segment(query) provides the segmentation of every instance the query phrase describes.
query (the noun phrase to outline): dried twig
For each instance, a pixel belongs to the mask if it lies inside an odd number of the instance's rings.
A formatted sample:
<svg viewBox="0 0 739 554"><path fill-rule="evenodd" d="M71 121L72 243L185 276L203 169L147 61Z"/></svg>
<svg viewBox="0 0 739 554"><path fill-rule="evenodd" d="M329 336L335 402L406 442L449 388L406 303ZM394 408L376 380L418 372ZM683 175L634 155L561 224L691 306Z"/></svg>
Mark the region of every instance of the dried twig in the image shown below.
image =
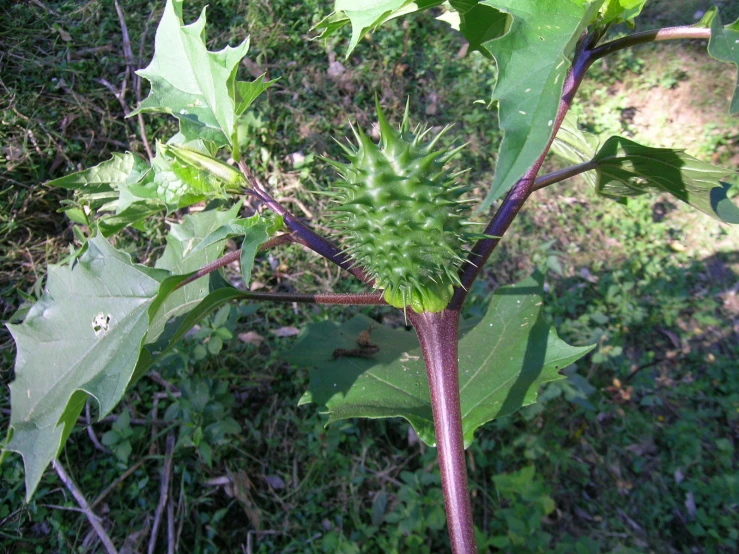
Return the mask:
<svg viewBox="0 0 739 554"><path fill-rule="evenodd" d="M103 78L98 78L93 80L102 85L110 91L118 101L122 108L125 117L127 117L129 113L129 108L126 103L123 97L123 90L119 91L110 82Z"/></svg>
<svg viewBox="0 0 739 554"><path fill-rule="evenodd" d="M119 0L114 0L114 4L120 23L123 42L122 46L128 74L135 90L138 78L135 74L135 64L131 44L124 13L118 1Z"/></svg>
<svg viewBox="0 0 739 554"><path fill-rule="evenodd" d="M101 444L96 435L93 429L91 421L89 400L85 406L85 418L86 428L88 436L95 447L97 449L107 454L111 454L112 451Z"/></svg>
<svg viewBox="0 0 739 554"><path fill-rule="evenodd" d="M167 554L175 554L176 549L175 548L176 540L175 536L174 513L174 507L173 496L170 492L167 503L167 535L168 539L167 548Z"/></svg>
<svg viewBox="0 0 739 554"><path fill-rule="evenodd" d="M119 20L121 28L123 53L126 65L126 76L124 79L124 84L118 96L120 101L124 104L125 88L125 83L130 79L138 105L141 101L141 79L136 73L136 63L133 53L129 33L125 19L125 15L118 1L114 0L115 7ZM154 157L147 137L145 125L142 114L138 113L137 118L141 139L150 160ZM142 38L142 44L145 39L148 29L148 22ZM125 106L124 111L127 117L129 111Z"/></svg>
<svg viewBox="0 0 739 554"><path fill-rule="evenodd" d="M143 64L143 58L146 41L152 20L153 17L156 11L156 7L153 8L148 17L141 38L137 61L137 65L140 66ZM143 115L138 112L137 119L141 138L145 149L150 160L154 158L147 136ZM138 76L134 87L137 106L141 104L142 100L142 79Z"/></svg>
<svg viewBox="0 0 739 554"><path fill-rule="evenodd" d="M169 486L171 478L172 468L172 461L175 442L174 433L169 433L167 437L166 449L160 489L160 495L159 502L157 506L150 539L148 547L148 554L153 554L156 545L158 532L161 522L162 516L168 500L169 492Z"/></svg>
<svg viewBox="0 0 739 554"><path fill-rule="evenodd" d="M60 17L60 13L48 7L39 0L31 0L32 3L43 9L47 11L52 15L56 17Z"/></svg>
<svg viewBox="0 0 739 554"><path fill-rule="evenodd" d="M64 469L59 460L53 460L52 464L59 477L66 487L71 493L86 516L105 548L108 554L117 554L117 550L101 523L101 521L88 504L83 494L77 487L71 478Z"/></svg>

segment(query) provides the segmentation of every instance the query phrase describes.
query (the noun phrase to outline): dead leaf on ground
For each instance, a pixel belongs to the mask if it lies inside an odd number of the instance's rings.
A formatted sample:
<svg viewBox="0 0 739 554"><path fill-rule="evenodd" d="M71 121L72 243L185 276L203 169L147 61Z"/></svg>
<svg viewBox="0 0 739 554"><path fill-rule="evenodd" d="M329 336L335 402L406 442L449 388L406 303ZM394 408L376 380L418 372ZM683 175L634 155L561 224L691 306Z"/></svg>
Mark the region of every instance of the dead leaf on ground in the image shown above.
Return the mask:
<svg viewBox="0 0 739 554"><path fill-rule="evenodd" d="M674 473L674 478L676 483L679 484L683 482L684 478L684 476L680 468L677 468Z"/></svg>
<svg viewBox="0 0 739 554"><path fill-rule="evenodd" d="M379 351L380 347L370 341L373 325L360 333L357 340L359 347L358 349L346 349L338 348L334 350L333 355L334 359L342 357L357 357L370 358Z"/></svg>
<svg viewBox="0 0 739 554"><path fill-rule="evenodd" d="M248 331L250 332L242 333L238 334L238 338L244 343L251 344L257 347L261 346L265 339L264 337L253 331Z"/></svg>
<svg viewBox="0 0 739 554"><path fill-rule="evenodd" d="M688 515L691 520L695 519L696 511L696 505L694 495L692 491L689 491L686 495L685 505L688 512Z"/></svg>
<svg viewBox="0 0 739 554"><path fill-rule="evenodd" d="M626 450L640 456L658 453L658 447L652 442L646 441L648 442L644 442L630 445L626 447Z"/></svg>
<svg viewBox="0 0 739 554"><path fill-rule="evenodd" d="M230 498L237 498L251 524L255 529L259 529L261 522L261 515L259 509L254 502L249 491L253 487L248 475L244 471L239 469L235 473L228 470L226 475L209 479L204 483L208 486L217 486L222 487L225 494Z"/></svg>
<svg viewBox="0 0 739 554"><path fill-rule="evenodd" d="M290 326L286 327L282 327L278 329L269 331L278 337L289 337L298 335L301 332L298 328Z"/></svg>
<svg viewBox="0 0 739 554"><path fill-rule="evenodd" d="M680 340L676 333L665 329L659 329L660 332L668 338L676 349L678 349L681 347Z"/></svg>
<svg viewBox="0 0 739 554"><path fill-rule="evenodd" d="M265 287L266 285L263 283L259 281L253 281L250 285L250 291L255 291Z"/></svg>
<svg viewBox="0 0 739 554"><path fill-rule="evenodd" d="M276 475L268 475L264 477L264 478L268 485L274 489L278 490L285 489L286 485L283 479Z"/></svg>

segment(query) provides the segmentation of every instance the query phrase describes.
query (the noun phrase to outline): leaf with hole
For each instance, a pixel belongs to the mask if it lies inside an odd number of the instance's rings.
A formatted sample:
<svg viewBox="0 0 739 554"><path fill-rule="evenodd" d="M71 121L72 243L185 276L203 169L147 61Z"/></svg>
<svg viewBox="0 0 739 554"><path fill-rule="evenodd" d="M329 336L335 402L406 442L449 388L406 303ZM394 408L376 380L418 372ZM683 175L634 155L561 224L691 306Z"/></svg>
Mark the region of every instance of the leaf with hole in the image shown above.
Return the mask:
<svg viewBox="0 0 739 554"><path fill-rule="evenodd" d="M116 250L101 237L93 237L88 241L86 250L72 267L50 266L46 292L27 314L22 324L7 325L17 345L15 372L16 378L11 385L11 439L7 448L22 454L26 471L26 498L31 497L44 471L69 436L88 396L95 399L100 417L107 415L121 399L132 377L162 282L170 273L132 263L128 255Z"/></svg>

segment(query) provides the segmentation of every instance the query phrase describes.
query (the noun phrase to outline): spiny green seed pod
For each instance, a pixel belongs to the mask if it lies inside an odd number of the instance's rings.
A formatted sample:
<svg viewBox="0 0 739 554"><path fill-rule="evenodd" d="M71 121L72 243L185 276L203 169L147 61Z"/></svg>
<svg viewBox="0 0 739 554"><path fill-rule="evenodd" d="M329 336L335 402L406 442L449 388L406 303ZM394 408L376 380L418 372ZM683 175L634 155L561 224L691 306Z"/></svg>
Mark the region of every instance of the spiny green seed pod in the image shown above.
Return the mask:
<svg viewBox="0 0 739 554"><path fill-rule="evenodd" d="M465 232L465 202L460 199L467 187L457 185L456 178L460 173L452 173L445 165L459 149L438 149L438 140L449 128L443 130L428 142L423 141L429 131L417 128L410 131L408 105L398 131L391 128L377 102L380 137L379 145L374 143L360 130L354 132L358 145L343 146L350 163L345 164L326 159L339 173L342 178L328 194L334 200L332 226L342 238L345 253L375 280L375 288L384 289L384 299L391 305L404 309L409 306L416 312L441 312L451 299L454 285L459 286L458 270L464 260L461 256L463 244L473 236Z"/></svg>

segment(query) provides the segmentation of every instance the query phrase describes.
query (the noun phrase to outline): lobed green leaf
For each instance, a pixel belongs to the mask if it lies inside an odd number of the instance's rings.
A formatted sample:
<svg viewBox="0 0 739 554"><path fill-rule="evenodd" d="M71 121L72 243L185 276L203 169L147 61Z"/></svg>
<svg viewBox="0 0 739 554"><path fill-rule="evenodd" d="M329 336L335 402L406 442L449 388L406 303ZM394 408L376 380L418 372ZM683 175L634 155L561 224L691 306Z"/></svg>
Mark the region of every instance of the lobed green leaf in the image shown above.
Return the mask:
<svg viewBox="0 0 739 554"><path fill-rule="evenodd" d="M641 12L647 0L607 0L600 10L595 21L599 25L613 25L621 23L625 23L632 28L634 27L633 21Z"/></svg>
<svg viewBox="0 0 739 554"><path fill-rule="evenodd" d="M599 141L597 135L582 131L577 124L577 118L572 112L568 112L564 119L552 144L551 152L568 162L575 164L579 164L588 162L594 158L598 149ZM582 177L591 185L595 186L596 176L594 172L590 171L582 174Z"/></svg>
<svg viewBox="0 0 739 554"><path fill-rule="evenodd" d="M412 12L420 11L435 6L441 5L444 0L336 0L334 12L317 24L313 29L320 32L319 38L326 38L334 34L345 25L351 23L352 33L346 55L347 59L362 37L367 33L374 30L382 24L390 20Z"/></svg>
<svg viewBox="0 0 739 554"><path fill-rule="evenodd" d="M95 399L100 417L107 415L121 399L134 371L161 283L169 273L134 264L127 254L117 251L100 236L88 240L86 250L72 267L50 266L45 294L29 311L22 324L7 325L17 345L15 380L10 384L11 402L10 441L7 448L22 455L26 471L26 498L30 499L45 469L57 453L71 432L88 396Z"/></svg>
<svg viewBox="0 0 739 554"><path fill-rule="evenodd" d="M130 152L124 153L114 153L111 159L90 168L49 181L46 185L72 189L93 189L102 185L106 185L112 188L116 188L125 184L138 181L149 169L148 163L137 155Z"/></svg>
<svg viewBox="0 0 739 554"><path fill-rule="evenodd" d="M509 30L512 19L509 14L492 7L482 4L477 0L450 0L451 9L438 18L445 21L462 34L469 43L469 51L478 51L487 57L491 58L492 54L484 45L488 42L502 36Z"/></svg>
<svg viewBox="0 0 739 554"><path fill-rule="evenodd" d="M570 66L570 60L580 35L602 4L604 0L481 0L481 4L509 14L514 18L507 35L482 44L496 59L499 74L492 98L499 102L499 123L504 135L498 155L494 180L490 191L480 209L488 208L494 201L508 192L541 155L550 139L565 79Z"/></svg>
<svg viewBox="0 0 739 554"><path fill-rule="evenodd" d="M149 66L137 73L151 82L150 94L131 115L139 113L167 113L202 129L220 142L236 147L238 143L236 133L238 117L258 95L273 83L264 83L262 76L254 84L236 81L236 75L239 64L248 51L249 45L248 39L233 48L228 46L217 52L208 51L205 42L205 9L198 20L186 26L181 16L183 0L168 0L155 37L155 54Z"/></svg>
<svg viewBox="0 0 739 554"><path fill-rule="evenodd" d="M50 266L45 294L26 314L22 323L7 325L17 345L16 378L11 385L11 416L8 449L22 454L26 470L26 495L30 499L45 469L66 441L88 397L96 399L99 417L104 417L114 408L130 385L204 317L227 302L244 297L244 293L230 286L215 273L179 287L189 274L216 259L223 252L224 240L216 241L199 248L204 238L230 222L246 238L242 264L252 267L257 249L279 226L279 221L264 220L257 216L248 220L236 220L240 204L227 211L211 210L187 216L181 224L174 224L167 238L167 246L155 269L134 264L128 255L115 249L101 236L90 238L81 256L72 267Z"/></svg>
<svg viewBox="0 0 739 554"><path fill-rule="evenodd" d="M291 351L286 354L286 359L295 364L312 366L309 388L300 400L300 404L315 403L326 406L330 422L353 417L381 418L402 417L409 421L424 442L434 446L435 438L427 376L419 344L413 332L389 329L364 316L357 316L343 325L327 321L309 325ZM514 412L521 407L535 402L540 384L563 377L557 372L584 355L594 347L573 347L560 340L555 330L542 319L542 299L543 277L536 275L516 284L496 291L482 319L464 321L460 327L459 360L459 381L465 445L472 444L475 429L495 418ZM375 354L363 353L357 342L359 335L371 328L370 342L379 347Z"/></svg>
<svg viewBox="0 0 739 554"><path fill-rule="evenodd" d="M733 63L739 70L739 19L729 25L723 26L719 17L718 10L714 8L704 16L700 23L710 23L711 35L708 46L708 51L711 56L718 60ZM737 78L737 84L730 105L730 113L735 114L739 113L739 72Z"/></svg>
<svg viewBox="0 0 739 554"><path fill-rule="evenodd" d="M225 246L224 242L214 243L200 249L197 248L203 240L217 229L237 217L240 207L240 202L227 211L211 210L185 216L180 224L172 224L167 237L167 245L162 255L155 264L155 268L167 270L174 275L187 275L216 260L222 253ZM211 292L210 283L212 276L205 276L178 289L168 296L153 316L147 335L146 343L154 342L164 331L165 326L169 321L190 311L196 306Z"/></svg>
<svg viewBox="0 0 739 554"><path fill-rule="evenodd" d="M727 196L729 185L721 182L720 178L734 172L701 161L680 150L647 147L622 137L615 136L608 139L592 160L598 163L596 190L601 195L615 199L657 192L666 192L712 217L726 223L739 224L739 210Z"/></svg>

